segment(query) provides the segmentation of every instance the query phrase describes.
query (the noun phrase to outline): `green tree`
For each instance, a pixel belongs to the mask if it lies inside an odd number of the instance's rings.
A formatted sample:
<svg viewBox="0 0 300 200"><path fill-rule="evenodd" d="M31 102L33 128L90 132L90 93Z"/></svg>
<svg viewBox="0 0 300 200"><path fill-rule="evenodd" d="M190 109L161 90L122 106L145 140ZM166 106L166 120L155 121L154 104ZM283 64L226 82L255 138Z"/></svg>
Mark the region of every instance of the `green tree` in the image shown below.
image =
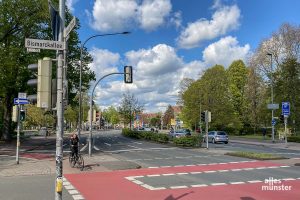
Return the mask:
<svg viewBox="0 0 300 200"><path fill-rule="evenodd" d="M120 108L119 106L118 111L120 115L122 120L123 120L124 126L130 123L130 128L131 126L132 121L134 118L135 114L141 113L143 109L143 106L139 103L137 98L132 94L129 93L125 94L124 92Z"/></svg>
<svg viewBox="0 0 300 200"><path fill-rule="evenodd" d="M27 87L26 83L30 77L30 74L27 68L28 64L36 63L38 59L45 57L55 58L55 51L46 50L42 50L41 53L27 53L24 44L25 38L32 38L52 40L49 11L48 5L48 1L44 0L16 0L12 1L4 0L0 2L0 83L1 85L0 94L3 98L1 102L3 111L2 112L3 124L0 137L5 140L10 140L12 131L11 120L13 102L13 98L17 96L18 92L22 92L26 91ZM69 102L72 104L78 104L72 101L78 88L79 76L79 61L80 54L79 41L77 31L80 26L79 22L74 31L70 32L70 37L68 41L68 52ZM88 84L90 80L94 78L94 73L89 70L87 64L92 60L86 49L84 49L83 58L84 58L83 67L83 84L84 88L88 89ZM67 11L66 16L66 24L68 24L72 18L71 14ZM53 77L56 76L55 66L53 69Z"/></svg>
<svg viewBox="0 0 300 200"><path fill-rule="evenodd" d="M79 110L75 108L74 107L73 109L71 105L68 105L66 110L64 112L64 116L66 121L69 125L70 128L73 128L75 124L75 128L77 126L78 118L78 114Z"/></svg>
<svg viewBox="0 0 300 200"><path fill-rule="evenodd" d="M244 125L245 126L249 125L248 112L248 104L246 96L246 92L245 92L248 75L248 70L242 60L237 60L232 63L227 70L227 75L229 83L230 101L232 102L234 109L240 120Z"/></svg>
<svg viewBox="0 0 300 200"><path fill-rule="evenodd" d="M273 84L275 85L274 90L275 88L276 101L279 102L286 102L284 101L290 102L291 114L289 118L290 121L289 124L293 124L295 130L297 124L299 128L300 118L300 113L299 115L300 106L300 63L294 58L288 58L279 66L280 70L276 74L275 72L276 82Z"/></svg>
<svg viewBox="0 0 300 200"><path fill-rule="evenodd" d="M107 109L105 109L102 113L102 115L107 122L112 124L113 125L117 124L121 121L120 120L119 114L116 108L112 106L111 106Z"/></svg>
<svg viewBox="0 0 300 200"><path fill-rule="evenodd" d="M175 115L174 117L174 111L171 105L168 105L168 107L163 116L163 125L170 126L171 124L171 119L174 119Z"/></svg>
<svg viewBox="0 0 300 200"><path fill-rule="evenodd" d="M157 117L152 117L150 120L150 126L158 127L160 125L161 121L160 116L155 116Z"/></svg>
<svg viewBox="0 0 300 200"><path fill-rule="evenodd" d="M39 127L44 126L49 127L47 126L52 126L54 122L54 117L47 111L41 108L39 108L33 105L26 105L26 119L24 122L24 127L25 127L29 128L33 126L37 126Z"/></svg>

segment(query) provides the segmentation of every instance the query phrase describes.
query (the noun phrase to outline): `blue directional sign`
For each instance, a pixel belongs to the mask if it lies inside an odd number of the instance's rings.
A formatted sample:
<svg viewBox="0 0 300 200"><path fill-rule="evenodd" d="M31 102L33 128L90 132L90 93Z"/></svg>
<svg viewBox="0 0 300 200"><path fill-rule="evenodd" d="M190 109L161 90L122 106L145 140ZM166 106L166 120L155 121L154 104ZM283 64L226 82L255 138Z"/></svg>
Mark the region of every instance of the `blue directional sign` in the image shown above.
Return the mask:
<svg viewBox="0 0 300 200"><path fill-rule="evenodd" d="M276 120L274 118L272 121L272 125L275 126L276 124Z"/></svg>
<svg viewBox="0 0 300 200"><path fill-rule="evenodd" d="M290 103L288 102L282 102L282 114L286 117L290 115Z"/></svg>
<svg viewBox="0 0 300 200"><path fill-rule="evenodd" d="M18 98L14 98L14 103L15 105L22 104L29 104L29 103L28 99Z"/></svg>

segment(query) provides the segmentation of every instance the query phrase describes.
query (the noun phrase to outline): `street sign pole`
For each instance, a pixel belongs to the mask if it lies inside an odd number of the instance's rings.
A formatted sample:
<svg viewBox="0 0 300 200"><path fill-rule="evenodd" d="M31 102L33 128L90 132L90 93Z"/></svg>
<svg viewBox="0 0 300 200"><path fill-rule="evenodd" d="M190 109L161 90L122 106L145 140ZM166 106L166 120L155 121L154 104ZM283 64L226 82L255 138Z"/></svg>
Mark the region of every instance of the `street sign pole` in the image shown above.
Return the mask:
<svg viewBox="0 0 300 200"><path fill-rule="evenodd" d="M208 145L208 112L206 109L205 114L205 122L206 126L205 130L206 134L206 148L208 149L209 148Z"/></svg>
<svg viewBox="0 0 300 200"><path fill-rule="evenodd" d="M63 105L63 59L64 49L57 51L57 58L58 62L57 71L57 119L56 142L56 170L55 193L55 200L62 200L63 175L63 133L64 129L63 125L64 121L63 110L64 112ZM59 0L59 12L60 20L59 35L59 39L58 41L63 43L64 41L64 32L65 10L65 0Z"/></svg>
<svg viewBox="0 0 300 200"><path fill-rule="evenodd" d="M20 140L20 104L17 104L17 138L16 153L16 164L19 164L19 156Z"/></svg>
<svg viewBox="0 0 300 200"><path fill-rule="evenodd" d="M287 118L285 115L284 119L285 129L285 143L287 146Z"/></svg>

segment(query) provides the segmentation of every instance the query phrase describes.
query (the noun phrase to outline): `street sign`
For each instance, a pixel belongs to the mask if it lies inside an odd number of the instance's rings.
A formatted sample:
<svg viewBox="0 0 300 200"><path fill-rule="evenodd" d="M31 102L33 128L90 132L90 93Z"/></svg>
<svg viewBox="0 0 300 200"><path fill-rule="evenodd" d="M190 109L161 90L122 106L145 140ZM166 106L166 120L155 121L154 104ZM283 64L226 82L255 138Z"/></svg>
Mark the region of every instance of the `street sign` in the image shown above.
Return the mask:
<svg viewBox="0 0 300 200"><path fill-rule="evenodd" d="M64 50L64 42L56 41L47 40L43 40L35 39L25 38L25 47L28 48L42 49L59 50Z"/></svg>
<svg viewBox="0 0 300 200"><path fill-rule="evenodd" d="M27 52L40 52L40 49L34 48L27 48Z"/></svg>
<svg viewBox="0 0 300 200"><path fill-rule="evenodd" d="M282 115L283 113L284 117L288 117L290 114L290 103L288 102L282 102Z"/></svg>
<svg viewBox="0 0 300 200"><path fill-rule="evenodd" d="M272 125L275 126L276 124L276 120L274 118L272 121Z"/></svg>
<svg viewBox="0 0 300 200"><path fill-rule="evenodd" d="M21 99L27 99L27 94L25 93L18 93L18 98Z"/></svg>
<svg viewBox="0 0 300 200"><path fill-rule="evenodd" d="M279 109L279 104L268 104L267 107L268 109L273 110Z"/></svg>
<svg viewBox="0 0 300 200"><path fill-rule="evenodd" d="M15 105L20 104L29 104L28 99L16 98L14 98L14 103Z"/></svg>
<svg viewBox="0 0 300 200"><path fill-rule="evenodd" d="M76 19L74 16L73 18L67 27L65 28L64 33L64 37L66 38L70 33L72 31L76 24Z"/></svg>

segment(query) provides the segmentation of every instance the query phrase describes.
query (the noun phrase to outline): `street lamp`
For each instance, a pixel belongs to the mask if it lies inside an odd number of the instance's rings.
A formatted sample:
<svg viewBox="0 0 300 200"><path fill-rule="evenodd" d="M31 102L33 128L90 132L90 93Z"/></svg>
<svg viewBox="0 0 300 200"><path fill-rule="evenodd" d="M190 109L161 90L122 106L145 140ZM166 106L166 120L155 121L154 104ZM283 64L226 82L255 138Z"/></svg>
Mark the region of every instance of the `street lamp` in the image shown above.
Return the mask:
<svg viewBox="0 0 300 200"><path fill-rule="evenodd" d="M86 43L91 39L97 37L108 36L115 35L128 34L131 32L126 31L124 32L113 33L105 34L99 34L91 36L84 41L81 45L80 52L80 72L79 89L79 111L78 134L79 139L80 137L81 132L82 114L82 65L83 49Z"/></svg>
<svg viewBox="0 0 300 200"><path fill-rule="evenodd" d="M270 63L271 69L271 73L270 77L271 81L271 102L273 106L274 103L274 98L273 83L273 77L272 73L273 73L272 63L273 59L272 61L272 55L271 53L267 53L268 57L269 55L271 59L271 65ZM274 121L274 108L271 109L272 115L272 122L271 120L272 124L272 141L274 144L275 140L275 136L274 132L275 134L273 119Z"/></svg>

